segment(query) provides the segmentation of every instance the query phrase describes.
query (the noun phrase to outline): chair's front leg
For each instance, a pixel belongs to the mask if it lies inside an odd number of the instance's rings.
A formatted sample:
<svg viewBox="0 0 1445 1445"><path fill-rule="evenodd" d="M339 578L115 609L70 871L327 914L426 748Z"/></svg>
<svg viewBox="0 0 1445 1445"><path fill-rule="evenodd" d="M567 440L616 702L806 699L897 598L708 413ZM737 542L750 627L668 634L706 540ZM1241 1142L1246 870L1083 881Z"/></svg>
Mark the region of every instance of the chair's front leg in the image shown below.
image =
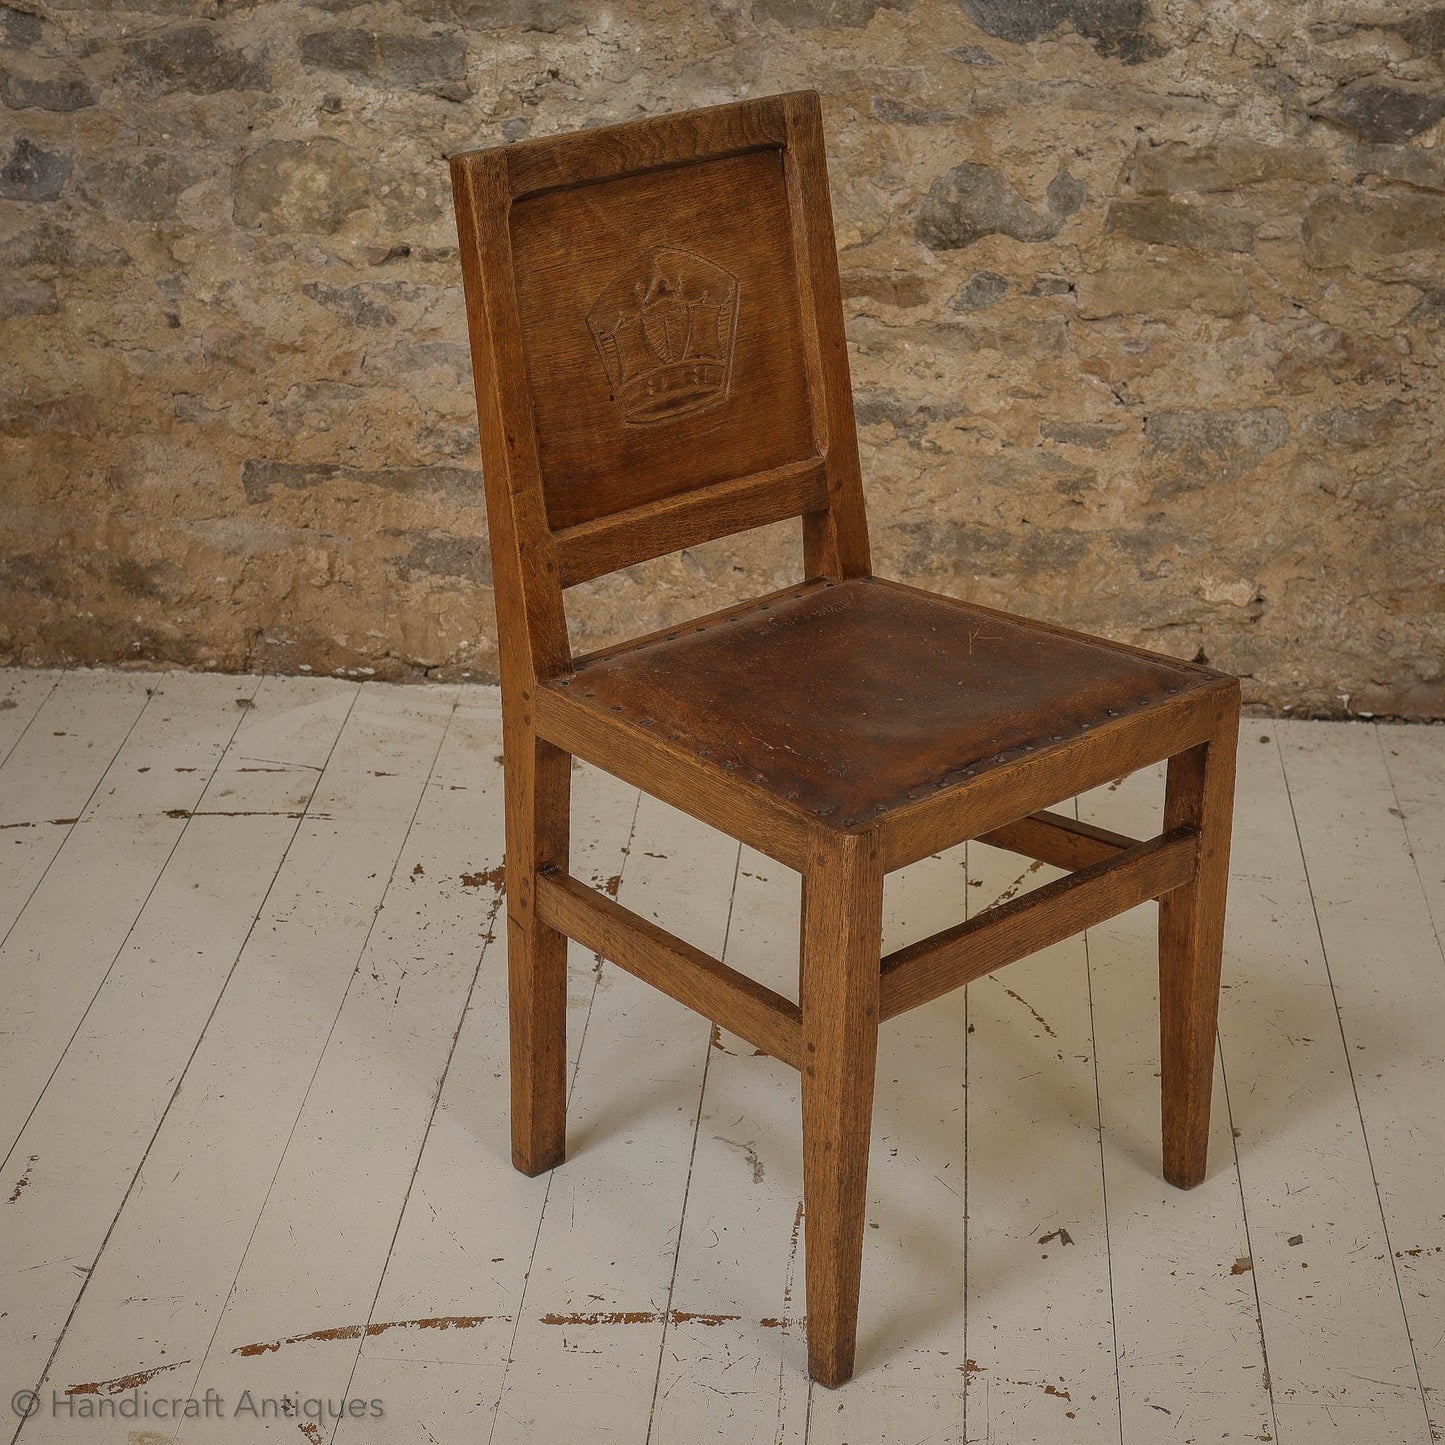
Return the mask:
<svg viewBox="0 0 1445 1445"><path fill-rule="evenodd" d="M537 737L528 719L513 720L504 713L504 748L512 1155L516 1169L534 1176L560 1163L565 1153L567 937L541 923L536 914L536 877L544 867L568 868L571 756Z"/></svg>
<svg viewBox="0 0 1445 1445"><path fill-rule="evenodd" d="M813 839L804 876L800 992L804 1045L802 1090L808 1350L810 1376L827 1387L840 1386L853 1374L878 1028L883 875L876 840L870 835L819 833Z"/></svg>
<svg viewBox="0 0 1445 1445"><path fill-rule="evenodd" d="M1237 701L1225 710L1212 741L1173 757L1168 764L1164 829L1188 824L1200 829L1198 871L1191 882L1160 899L1159 936L1163 1173L1171 1185L1192 1189L1205 1178L1232 817L1238 714Z"/></svg>

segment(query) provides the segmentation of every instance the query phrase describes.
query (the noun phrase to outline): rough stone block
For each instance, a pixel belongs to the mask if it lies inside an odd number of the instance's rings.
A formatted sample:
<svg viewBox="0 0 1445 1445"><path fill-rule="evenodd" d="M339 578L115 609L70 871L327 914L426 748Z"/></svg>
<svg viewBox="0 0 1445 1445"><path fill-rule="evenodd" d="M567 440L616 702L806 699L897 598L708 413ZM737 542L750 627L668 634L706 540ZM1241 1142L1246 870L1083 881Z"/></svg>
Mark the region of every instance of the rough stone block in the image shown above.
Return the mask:
<svg viewBox="0 0 1445 1445"><path fill-rule="evenodd" d="M1102 270L1081 277L1077 284L1080 318L1095 320L1122 315L1166 316L1187 308L1227 318L1246 314L1254 307L1248 283L1236 265L1225 262L1202 263L1199 259L1170 256L1161 260L1125 257L1110 262Z"/></svg>
<svg viewBox="0 0 1445 1445"><path fill-rule="evenodd" d="M55 314L59 308L55 284L49 281L37 281L18 278L0 277L0 320L36 315Z"/></svg>
<svg viewBox="0 0 1445 1445"><path fill-rule="evenodd" d="M1445 193L1445 148L1427 149L1412 145L1355 146L1348 152L1348 160L1358 174L1401 183L1421 189Z"/></svg>
<svg viewBox="0 0 1445 1445"><path fill-rule="evenodd" d="M339 73L358 84L398 90L409 90L453 101L465 100L470 93L466 77L466 45L460 35L445 33L422 35L349 29L337 29L310 33L301 39L300 56L306 67Z"/></svg>
<svg viewBox="0 0 1445 1445"><path fill-rule="evenodd" d="M1277 407L1238 410L1172 411L1151 412L1145 423L1145 437L1152 460L1153 496L1157 501L1183 492L1233 484L1288 441L1291 432L1287 415Z"/></svg>
<svg viewBox="0 0 1445 1445"><path fill-rule="evenodd" d="M1445 6L1423 10L1418 14L1409 16L1397 23L1393 27L1409 44L1416 55L1440 55L1445 52Z"/></svg>
<svg viewBox="0 0 1445 1445"><path fill-rule="evenodd" d="M1044 423L1040 430L1043 438L1065 445L1077 446L1096 451L1107 451L1124 431L1122 425L1084 422L1057 421Z"/></svg>
<svg viewBox="0 0 1445 1445"><path fill-rule="evenodd" d="M0 242L0 264L17 268L34 267L58 271L78 271L97 265L123 265L130 259L125 251L111 243L97 244L81 236L71 227L47 220L27 230L19 232Z"/></svg>
<svg viewBox="0 0 1445 1445"><path fill-rule="evenodd" d="M401 8L406 14L428 22L443 22L470 30L493 31L514 31L524 35L553 35L567 27L584 23L591 11L583 0L402 0Z"/></svg>
<svg viewBox="0 0 1445 1445"><path fill-rule="evenodd" d="M1402 402L1393 401L1379 408L1338 407L1309 417L1310 430L1329 445L1349 450L1359 450L1384 444L1397 434L1409 414Z"/></svg>
<svg viewBox="0 0 1445 1445"><path fill-rule="evenodd" d="M1318 196L1307 209L1303 224L1304 254L1309 265L1319 268L1340 268L1407 279L1416 275L1425 279L1440 278L1442 238L1445 234L1445 196L1420 192L1381 194L1359 194L1331 189Z"/></svg>
<svg viewBox="0 0 1445 1445"><path fill-rule="evenodd" d="M1387 144L1403 142L1432 128L1445 116L1445 86L1407 86L1372 80L1361 80L1344 87L1309 112L1311 116L1333 122L1370 143Z"/></svg>
<svg viewBox="0 0 1445 1445"><path fill-rule="evenodd" d="M1168 198L1118 199L1110 204L1106 228L1147 243L1184 247L1204 251L1249 252L1253 249L1258 218L1226 207L1200 205Z"/></svg>
<svg viewBox="0 0 1445 1445"><path fill-rule="evenodd" d="M68 154L43 148L24 135L17 139L0 171L0 199L40 202L54 201L61 193L73 169L73 162Z"/></svg>
<svg viewBox="0 0 1445 1445"><path fill-rule="evenodd" d="M385 296L398 294L398 289L414 291L400 283L362 284L340 288L317 282L308 282L301 287L304 295L337 315L344 323L367 329L396 326L397 316L386 303Z"/></svg>
<svg viewBox="0 0 1445 1445"><path fill-rule="evenodd" d="M130 61L123 77L127 84L144 94L167 94L176 92L209 95L227 91L270 90L271 81L263 59L250 57L238 49L221 43L210 26L199 24L179 27L126 45Z"/></svg>
<svg viewBox="0 0 1445 1445"><path fill-rule="evenodd" d="M1137 63L1163 53L1163 48L1151 33L1152 12L1148 0L963 0L964 7L982 30L995 37L1017 43L1034 42L1066 25L1091 41L1102 56L1117 56L1127 63Z"/></svg>
<svg viewBox="0 0 1445 1445"><path fill-rule="evenodd" d="M355 152L335 138L323 137L312 140L273 140L244 157L236 169L233 188L233 218L238 226L273 232L332 233L339 229L351 214L369 203L371 178L369 168Z"/></svg>
<svg viewBox="0 0 1445 1445"><path fill-rule="evenodd" d="M857 29L867 27L879 10L899 10L909 8L913 0L754 0L752 14L756 22L773 21L789 29Z"/></svg>
<svg viewBox="0 0 1445 1445"><path fill-rule="evenodd" d="M863 269L849 269L841 272L840 278L843 295L847 298L866 297L904 308L912 308L925 304L930 296L924 277L912 272Z"/></svg>
<svg viewBox="0 0 1445 1445"><path fill-rule="evenodd" d="M275 489L307 490L335 482L352 487L359 485L395 492L439 495L480 505L482 493L482 479L479 470L451 467L389 467L366 469L334 463L298 463L258 459L246 460L242 470L242 487L248 501L254 504L265 502Z"/></svg>
<svg viewBox="0 0 1445 1445"><path fill-rule="evenodd" d="M951 124L967 118L967 112L954 109L922 106L906 100L891 96L874 96L871 103L872 112L876 118L887 123L907 125L928 126Z"/></svg>
<svg viewBox="0 0 1445 1445"><path fill-rule="evenodd" d="M1043 206L1032 205L996 170L973 162L962 163L934 180L920 206L916 228L918 239L932 251L962 249L989 235L1001 234L1025 241L1042 241L1054 238L1068 219L1082 208L1087 193L1084 184L1062 169L1049 185Z"/></svg>
<svg viewBox="0 0 1445 1445"><path fill-rule="evenodd" d="M106 158L86 173L80 187L96 206L108 214L127 221L159 222L173 219L181 193L202 179L205 173L199 165L186 154L173 151L151 150L123 153Z"/></svg>
<svg viewBox="0 0 1445 1445"><path fill-rule="evenodd" d="M37 78L6 71L0 71L0 102L12 109L39 109L65 114L96 104L96 91L82 75L65 75Z"/></svg>
<svg viewBox="0 0 1445 1445"><path fill-rule="evenodd" d="M1437 289L1427 290L1422 294L1421 299L1406 317L1407 324L1416 325L1445 325L1445 287Z"/></svg>
<svg viewBox="0 0 1445 1445"><path fill-rule="evenodd" d="M40 15L0 4L0 32L5 47L19 49L33 47L41 40L43 23Z"/></svg>
<svg viewBox="0 0 1445 1445"><path fill-rule="evenodd" d="M983 309L996 304L1003 300L1010 290L1010 283L1006 277L991 271L980 271L971 276L950 301L951 309L965 312Z"/></svg>
<svg viewBox="0 0 1445 1445"><path fill-rule="evenodd" d="M1264 144L1248 141L1223 141L1199 147L1178 142L1140 148L1130 161L1128 176L1133 189L1141 196L1181 193L1219 193L1273 181L1319 183L1329 177L1331 159L1323 149L1305 146Z"/></svg>
<svg viewBox="0 0 1445 1445"><path fill-rule="evenodd" d="M943 322L923 332L918 339L919 346L935 339L951 350L972 352L995 351L1007 356L1039 360L1062 356L1069 351L1069 335L1066 320L1060 315L1039 316L1035 314L1012 316L989 313Z"/></svg>
<svg viewBox="0 0 1445 1445"><path fill-rule="evenodd" d="M489 587L493 584L489 551L483 539L475 536L460 536L438 531L430 531L419 535L412 535L406 552L395 562L396 572L404 580L426 580L435 577L457 579L478 587Z"/></svg>

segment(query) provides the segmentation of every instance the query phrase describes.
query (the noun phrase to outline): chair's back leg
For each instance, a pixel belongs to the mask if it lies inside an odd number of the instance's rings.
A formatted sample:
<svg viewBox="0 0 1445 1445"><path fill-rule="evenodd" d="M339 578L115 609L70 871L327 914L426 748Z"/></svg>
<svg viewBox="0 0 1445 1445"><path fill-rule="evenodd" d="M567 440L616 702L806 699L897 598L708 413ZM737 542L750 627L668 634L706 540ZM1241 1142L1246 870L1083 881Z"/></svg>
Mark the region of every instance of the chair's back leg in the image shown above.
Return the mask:
<svg viewBox="0 0 1445 1445"><path fill-rule="evenodd" d="M830 1388L843 1384L853 1374L878 1028L883 873L876 841L870 836L818 834L812 844L803 883L803 916L800 985L804 1046L802 1093L808 1350L811 1377Z"/></svg>
<svg viewBox="0 0 1445 1445"><path fill-rule="evenodd" d="M1229 857L1238 725L1237 707L1228 709L1212 741L1171 758L1168 766L1164 828L1189 824L1200 829L1198 872L1191 883L1165 894L1160 900L1159 935L1163 1173L1170 1184L1192 1189L1205 1178Z"/></svg>
<svg viewBox="0 0 1445 1445"><path fill-rule="evenodd" d="M528 716L514 717L504 708L503 742L506 801L506 878L510 1043L511 1120L513 1163L523 1173L535 1176L562 1161L565 1150L567 938L539 921L536 910L536 876L546 867L568 868L571 755L536 737Z"/></svg>

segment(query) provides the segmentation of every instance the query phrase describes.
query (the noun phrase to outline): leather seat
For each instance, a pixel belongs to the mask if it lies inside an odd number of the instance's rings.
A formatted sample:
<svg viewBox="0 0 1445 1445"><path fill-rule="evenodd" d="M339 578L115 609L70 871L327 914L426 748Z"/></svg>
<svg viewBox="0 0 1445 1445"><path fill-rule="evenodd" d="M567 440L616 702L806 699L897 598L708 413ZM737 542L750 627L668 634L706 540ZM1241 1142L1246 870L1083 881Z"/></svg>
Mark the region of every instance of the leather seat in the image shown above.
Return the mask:
<svg viewBox="0 0 1445 1445"><path fill-rule="evenodd" d="M742 775L817 818L850 826L1030 752L1042 752L1121 714L1166 707L1193 688L1217 686L1219 676L1210 670L871 577L812 583L579 660L572 675L554 682L610 720L656 730L727 774Z"/></svg>

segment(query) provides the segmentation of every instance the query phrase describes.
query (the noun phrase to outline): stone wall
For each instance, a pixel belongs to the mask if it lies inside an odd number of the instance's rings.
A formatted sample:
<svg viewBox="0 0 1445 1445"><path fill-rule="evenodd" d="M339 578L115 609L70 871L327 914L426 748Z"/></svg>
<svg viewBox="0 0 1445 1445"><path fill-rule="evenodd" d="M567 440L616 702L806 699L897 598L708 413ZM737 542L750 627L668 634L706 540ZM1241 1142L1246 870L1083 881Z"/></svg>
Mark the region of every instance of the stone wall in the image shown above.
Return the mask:
<svg viewBox="0 0 1445 1445"><path fill-rule="evenodd" d="M451 151L805 85L822 91L878 570L953 593L1072 623L1242 673L1251 701L1312 712L1445 713L1445 485L1441 359L1445 287L1445 9L1381 0L630 0L594 5L582 0L5 0L0 23L0 657L25 663L137 661L385 676L493 677L496 657L474 416L445 158ZM662 561L572 593L578 640L590 644L793 579L797 529L785 526Z"/></svg>

